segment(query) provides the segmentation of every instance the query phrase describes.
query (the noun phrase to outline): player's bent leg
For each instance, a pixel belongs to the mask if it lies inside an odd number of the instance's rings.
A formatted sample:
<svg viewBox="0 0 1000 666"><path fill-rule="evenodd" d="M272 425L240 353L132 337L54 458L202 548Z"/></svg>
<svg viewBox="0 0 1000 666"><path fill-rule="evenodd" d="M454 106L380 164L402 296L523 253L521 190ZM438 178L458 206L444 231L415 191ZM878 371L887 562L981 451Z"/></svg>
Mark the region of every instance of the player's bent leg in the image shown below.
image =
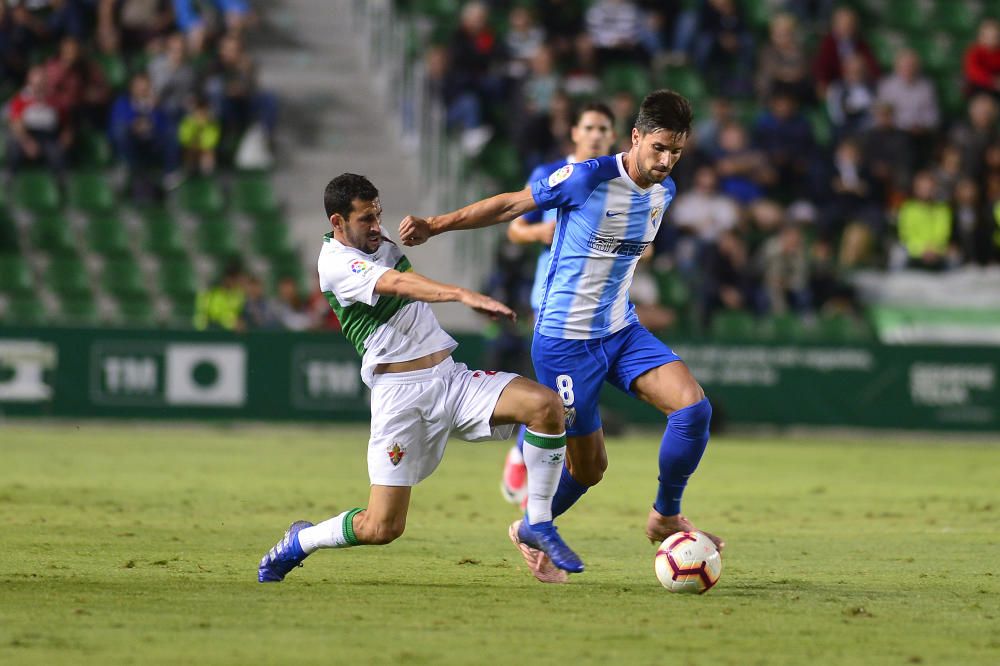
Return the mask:
<svg viewBox="0 0 1000 666"><path fill-rule="evenodd" d="M525 545L544 552L558 568L575 573L583 572L583 562L564 542L552 522L552 500L559 482L565 458L566 444L562 403L554 392L532 381L519 376L507 385L496 403L491 423L521 421L527 426L524 439L523 459L527 469L528 501L524 519L517 528L517 546Z"/></svg>
<svg viewBox="0 0 1000 666"><path fill-rule="evenodd" d="M404 530L412 488L408 486L392 486L372 485L367 509L358 513L354 518L353 530L359 545L384 545L390 543L401 536Z"/></svg>
<svg viewBox="0 0 1000 666"><path fill-rule="evenodd" d="M652 542L659 543L670 534L679 531L691 531L696 528L681 512L681 500L689 478L695 471L703 455L708 442L712 408L702 389L683 362L675 361L654 368L636 378L631 388L639 398L668 414L668 424L662 440L659 455L659 489L647 521L646 534ZM706 532L721 550L725 546L722 539Z"/></svg>
<svg viewBox="0 0 1000 666"><path fill-rule="evenodd" d="M280 582L293 569L298 566L312 553L321 548L344 548L362 545L378 545L390 543L403 533L411 489L406 487L371 486L368 509L355 508L315 525L307 521L297 521L293 523L283 537L262 559L258 568L258 582Z"/></svg>

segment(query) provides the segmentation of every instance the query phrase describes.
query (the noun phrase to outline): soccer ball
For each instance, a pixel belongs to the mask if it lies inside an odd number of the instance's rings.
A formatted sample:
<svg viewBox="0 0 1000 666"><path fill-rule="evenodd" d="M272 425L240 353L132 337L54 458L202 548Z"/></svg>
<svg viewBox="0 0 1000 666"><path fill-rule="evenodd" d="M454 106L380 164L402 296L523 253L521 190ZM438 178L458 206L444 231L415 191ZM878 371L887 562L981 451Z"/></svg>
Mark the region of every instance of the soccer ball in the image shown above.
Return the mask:
<svg viewBox="0 0 1000 666"><path fill-rule="evenodd" d="M701 532L678 532L667 537L658 548L654 562L655 573L661 584L671 592L704 594L718 582L722 572L722 556L713 542Z"/></svg>

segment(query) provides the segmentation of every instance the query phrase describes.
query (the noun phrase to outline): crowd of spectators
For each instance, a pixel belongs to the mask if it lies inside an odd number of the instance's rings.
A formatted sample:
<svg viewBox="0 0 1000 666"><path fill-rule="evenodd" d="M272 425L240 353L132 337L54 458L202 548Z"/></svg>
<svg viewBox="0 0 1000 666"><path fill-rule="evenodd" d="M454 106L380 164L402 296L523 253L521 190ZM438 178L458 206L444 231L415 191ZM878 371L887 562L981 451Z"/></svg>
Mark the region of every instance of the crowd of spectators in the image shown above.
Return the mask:
<svg viewBox="0 0 1000 666"><path fill-rule="evenodd" d="M854 312L858 306L844 276L859 266L935 270L1000 262L1000 138L997 127L1000 93L1000 22L985 17L951 77L963 79L964 103L948 109L940 100L942 92L924 72L918 51L900 46L883 69L854 9L826 0L776 0L767 29L753 30L742 0L595 0L589 4L566 0L541 0L531 3L474 0L463 3L457 28L425 52L429 84L446 106L448 122L469 155L476 155L489 140L507 139L516 147L525 176L534 165L568 155L568 129L574 103L599 98L614 109L620 150L627 150L638 99L635 87L608 85L610 71L639 70L652 84L670 87L677 77L695 75L708 91L695 101L696 125L674 175L679 190L657 242L652 268L680 275L691 290L703 320L724 309L749 310L757 314L829 311ZM533 272L507 257L502 266L528 281ZM495 284L512 284L510 275L491 280Z"/></svg>
<svg viewBox="0 0 1000 666"><path fill-rule="evenodd" d="M156 199L190 174L210 174L219 163L233 160L242 139L250 129L269 136L276 114L274 97L259 88L253 57L244 48L244 31L255 19L245 0L0 0L0 85L8 131L5 178L29 164L45 165L62 183L67 169L73 167L82 131L106 135L120 166L120 184L133 199Z"/></svg>
<svg viewBox="0 0 1000 666"><path fill-rule="evenodd" d="M246 271L239 260L231 260L224 268L218 280L197 295L193 325L197 330L227 330L239 332L254 330L276 331L280 330L297 331L315 330L338 331L341 327L324 294L317 289L308 297L304 296L298 281L292 276L278 276L272 297L268 292L267 286L260 278Z"/></svg>

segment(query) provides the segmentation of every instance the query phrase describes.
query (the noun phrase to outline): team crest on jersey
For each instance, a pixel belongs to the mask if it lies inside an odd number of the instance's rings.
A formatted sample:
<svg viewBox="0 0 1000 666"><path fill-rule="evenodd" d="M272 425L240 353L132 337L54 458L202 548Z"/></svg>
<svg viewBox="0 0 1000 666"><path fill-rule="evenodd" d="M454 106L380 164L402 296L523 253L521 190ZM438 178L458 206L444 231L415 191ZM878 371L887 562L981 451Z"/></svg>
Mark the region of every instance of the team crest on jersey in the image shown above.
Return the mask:
<svg viewBox="0 0 1000 666"><path fill-rule="evenodd" d="M398 466L406 454L406 447L395 442L387 448L387 453L390 461L394 466Z"/></svg>
<svg viewBox="0 0 1000 666"><path fill-rule="evenodd" d="M658 225L663 208L662 206L652 207L650 218L650 221L655 228Z"/></svg>
<svg viewBox="0 0 1000 666"><path fill-rule="evenodd" d="M350 269L354 274L363 275L372 270L374 266L370 262L358 259L351 262Z"/></svg>
<svg viewBox="0 0 1000 666"><path fill-rule="evenodd" d="M554 172L549 176L548 181L549 187L554 187L560 183L568 179L574 170L574 164L567 164Z"/></svg>

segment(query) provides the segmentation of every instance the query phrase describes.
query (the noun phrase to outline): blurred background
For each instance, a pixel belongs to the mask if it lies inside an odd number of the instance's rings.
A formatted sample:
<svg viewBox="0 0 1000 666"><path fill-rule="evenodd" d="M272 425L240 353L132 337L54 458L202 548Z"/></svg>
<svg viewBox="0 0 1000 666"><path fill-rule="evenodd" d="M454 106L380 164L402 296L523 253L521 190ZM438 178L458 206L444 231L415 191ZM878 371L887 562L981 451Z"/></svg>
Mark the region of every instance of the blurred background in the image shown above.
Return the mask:
<svg viewBox="0 0 1000 666"><path fill-rule="evenodd" d="M522 188L533 167L570 155L569 128L578 105L599 100L614 110L619 149L626 150L638 104L650 90L667 86L689 97L696 125L674 175L679 191L650 253L642 260L630 293L646 324L680 352L709 391L722 423L1000 430L1000 131L1000 1L988 0L542 0L536 2L435 0L0 0L0 89L6 130L0 198L0 410L15 415L364 420L368 407L356 360L316 284L315 259L327 228L319 198L328 179L346 170L365 174L380 188L390 237L403 215L443 212L500 191ZM455 305L435 309L463 344L458 355L471 363L530 373L530 294L539 247L513 244L497 229L441 237L408 253L422 274L487 292L522 313L518 326L494 325ZM658 415L609 392L606 423L656 421Z"/></svg>

